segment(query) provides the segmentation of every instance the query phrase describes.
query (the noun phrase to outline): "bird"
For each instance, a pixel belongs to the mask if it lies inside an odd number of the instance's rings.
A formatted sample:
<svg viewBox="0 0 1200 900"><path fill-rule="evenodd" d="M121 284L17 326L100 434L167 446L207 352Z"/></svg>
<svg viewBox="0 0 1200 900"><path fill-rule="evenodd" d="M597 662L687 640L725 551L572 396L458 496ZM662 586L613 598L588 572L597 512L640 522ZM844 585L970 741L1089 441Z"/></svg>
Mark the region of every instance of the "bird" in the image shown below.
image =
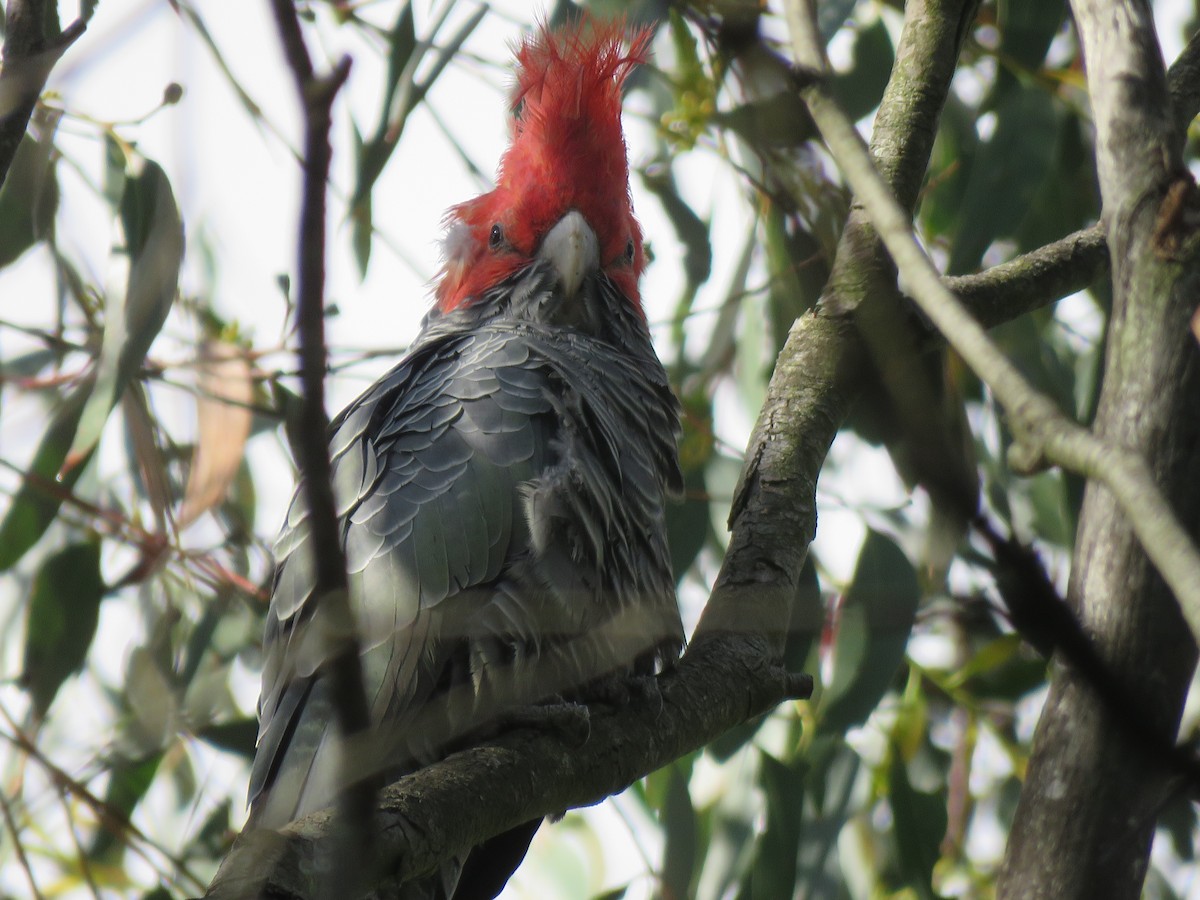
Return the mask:
<svg viewBox="0 0 1200 900"><path fill-rule="evenodd" d="M683 489L678 456L679 406L653 345L638 283L648 260L632 205L628 156L621 120L622 88L631 70L647 61L652 32L584 17L557 29L541 22L516 48L509 142L499 162L494 189L450 209L444 222L443 265L419 334L401 361L340 413L329 426L332 474L372 735L354 766L364 776L393 781L502 726L507 713L577 697L616 679L654 675L675 662L685 644L665 529L666 504ZM340 745L325 646L317 637L321 598L314 593L313 550L303 489L298 485L275 548L276 564L264 634L258 741L249 786L250 826L272 829L337 802ZM480 863L482 850L444 867L419 896L492 897L522 859L537 822L513 832L498 875Z"/></svg>

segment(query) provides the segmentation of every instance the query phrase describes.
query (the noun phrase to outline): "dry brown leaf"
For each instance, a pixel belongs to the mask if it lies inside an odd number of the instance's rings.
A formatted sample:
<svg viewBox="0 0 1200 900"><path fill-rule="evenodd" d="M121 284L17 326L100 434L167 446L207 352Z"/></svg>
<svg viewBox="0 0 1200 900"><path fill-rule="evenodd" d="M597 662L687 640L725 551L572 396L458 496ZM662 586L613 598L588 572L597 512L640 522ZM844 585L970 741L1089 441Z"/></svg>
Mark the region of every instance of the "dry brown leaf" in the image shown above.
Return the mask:
<svg viewBox="0 0 1200 900"><path fill-rule="evenodd" d="M220 341L206 341L202 348L198 382L197 437L184 498L178 516L178 526L181 530L222 501L239 469L252 422L251 402L253 398L252 370L244 350L234 344Z"/></svg>
<svg viewBox="0 0 1200 900"><path fill-rule="evenodd" d="M1198 307L1194 313L1191 322L1191 329L1198 342L1200 339L1200 307Z"/></svg>

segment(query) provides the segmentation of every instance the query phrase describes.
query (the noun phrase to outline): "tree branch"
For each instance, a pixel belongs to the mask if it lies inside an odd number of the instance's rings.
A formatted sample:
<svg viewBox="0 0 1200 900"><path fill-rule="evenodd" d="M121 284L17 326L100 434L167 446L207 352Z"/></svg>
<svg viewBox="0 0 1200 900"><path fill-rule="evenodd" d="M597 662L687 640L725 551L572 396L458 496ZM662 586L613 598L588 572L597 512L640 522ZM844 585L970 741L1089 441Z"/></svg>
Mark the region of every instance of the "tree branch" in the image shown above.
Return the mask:
<svg viewBox="0 0 1200 900"><path fill-rule="evenodd" d="M1100 224L1070 234L1059 240L976 274L943 278L946 285L986 328L994 327L1090 286L1109 274L1110 262L1104 228ZM1178 142L1182 142L1190 123L1200 111L1200 36L1193 36L1167 73Z"/></svg>
<svg viewBox="0 0 1200 900"><path fill-rule="evenodd" d="M1113 307L1102 387L1094 427L1101 440L1152 461L1137 484L1090 481L1084 496L1068 593L1084 627L1119 682L1137 686L1140 709L1158 735L1173 739L1197 659L1196 644L1183 622L1176 601L1185 602L1169 575L1170 590L1147 560L1147 552L1158 564L1155 541L1175 542L1180 557L1194 552L1187 534L1154 535L1122 514L1140 489L1169 499L1192 536L1200 530L1200 487L1195 474L1200 455L1200 351L1187 329L1200 286L1197 228L1200 194L1182 162L1182 130L1195 112L1196 94L1178 91L1174 74L1196 69L1194 39L1174 67L1169 95L1149 3L1080 0L1072 4L1082 43L1097 135L1096 150L1106 235L1112 258ZM1135 898L1140 895L1158 811L1179 784L1170 771L1112 723L1114 715L1076 671L1057 672L1039 724L998 887L1001 896Z"/></svg>
<svg viewBox="0 0 1200 900"><path fill-rule="evenodd" d="M1096 225L1073 233L1059 240L972 275L943 277L944 284L986 329L995 327L1092 285L1109 274L1109 255L1103 226Z"/></svg>
<svg viewBox="0 0 1200 900"><path fill-rule="evenodd" d="M789 0L786 7L798 62L816 73L814 83L803 92L811 114L859 202L864 206L916 302L978 376L987 384L1008 414L1016 442L1009 460L1015 469L1029 473L1053 463L1102 481L1112 490L1146 550L1177 597L1194 635L1200 635L1200 553L1163 497L1141 456L1115 443L1104 441L1065 417L1049 399L1034 389L990 339L984 330L943 283L940 275L912 233L911 219L873 163L871 156L854 126L832 97L825 78L828 72L824 59L799 56L811 41L805 39L810 5L802 0Z"/></svg>
<svg viewBox="0 0 1200 900"><path fill-rule="evenodd" d="M855 206L844 229L820 310L797 319L779 356L747 452L747 460L730 510L731 539L716 585L692 640L693 646L713 634L753 631L768 635L775 653L782 647L788 623L813 632L820 629L824 611L816 607L792 611L799 575L816 528L816 482L829 448L852 402L870 378L870 353L854 311L899 308L900 298L893 270L868 218ZM916 203L961 45L977 6L975 0L909 0L892 73L875 119L871 150L889 180L910 207Z"/></svg>
<svg viewBox="0 0 1200 900"><path fill-rule="evenodd" d="M345 56L327 76L317 76L305 45L293 0L270 0L277 30L303 111L305 136L303 192L299 231L297 303L300 372L303 391L298 442L296 446L312 542L316 619L306 626L320 631L326 642L325 653L341 738L347 745L371 727L362 674L359 642L353 609L350 604L345 555L340 538L328 445L329 421L325 413L324 380L328 362L324 331L324 300L326 221L326 189L332 153L329 141L332 104L350 72L351 60ZM368 857L374 837L373 816L375 784L360 768L353 753L342 753L340 809L343 827L341 852L331 857L338 862L326 875L351 894L364 869L360 862Z"/></svg>
<svg viewBox="0 0 1200 900"><path fill-rule="evenodd" d="M6 11L6 32L3 49L3 65L0 69L0 188L2 188L37 101L52 68L66 51L86 30L86 23L77 18L67 29L56 35L45 35L47 0L8 0Z"/></svg>
<svg viewBox="0 0 1200 900"><path fill-rule="evenodd" d="M387 896L398 884L433 871L442 861L463 853L489 837L546 814L596 803L641 777L702 746L745 720L768 713L781 702L809 696L812 679L790 674L770 662L764 641L751 637L727 636L688 653L675 669L658 678L658 692L637 694L619 707L600 704L572 710L589 713L586 719L574 718L583 730L551 720L550 727L508 732L490 744L461 752L415 773L382 790L376 817L378 840L366 865L379 876L373 896ZM246 834L238 864L224 866L208 897L247 897L312 898L319 895L320 860L330 859L333 830L329 811L311 814L279 832L261 831ZM562 717L570 723L572 711L567 709Z"/></svg>
<svg viewBox="0 0 1200 900"><path fill-rule="evenodd" d="M1167 73L1168 85L1174 117L1174 128L1180 140L1184 137L1191 122L1200 111L1200 32L1192 36Z"/></svg>

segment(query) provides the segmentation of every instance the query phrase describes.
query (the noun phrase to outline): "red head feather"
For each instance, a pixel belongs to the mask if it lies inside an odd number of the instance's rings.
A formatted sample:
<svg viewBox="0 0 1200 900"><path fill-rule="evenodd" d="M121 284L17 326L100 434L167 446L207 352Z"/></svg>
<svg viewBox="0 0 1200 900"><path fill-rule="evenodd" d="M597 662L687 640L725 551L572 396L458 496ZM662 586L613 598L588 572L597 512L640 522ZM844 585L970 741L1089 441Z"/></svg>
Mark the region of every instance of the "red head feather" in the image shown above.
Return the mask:
<svg viewBox="0 0 1200 900"><path fill-rule="evenodd" d="M601 265L640 311L637 282L644 263L640 228L632 214L627 156L621 125L621 89L629 70L646 59L651 34L642 28L633 33L626 51L623 22L597 23L585 18L579 24L554 31L543 25L517 48L517 82L512 98L514 114L510 144L501 160L495 190L450 210L446 243L446 265L436 293L438 305L445 312L488 289L529 262L547 231L569 210L579 210L597 234ZM499 251L489 248L489 233L500 224L506 246ZM624 259L630 241L635 249L632 264Z"/></svg>

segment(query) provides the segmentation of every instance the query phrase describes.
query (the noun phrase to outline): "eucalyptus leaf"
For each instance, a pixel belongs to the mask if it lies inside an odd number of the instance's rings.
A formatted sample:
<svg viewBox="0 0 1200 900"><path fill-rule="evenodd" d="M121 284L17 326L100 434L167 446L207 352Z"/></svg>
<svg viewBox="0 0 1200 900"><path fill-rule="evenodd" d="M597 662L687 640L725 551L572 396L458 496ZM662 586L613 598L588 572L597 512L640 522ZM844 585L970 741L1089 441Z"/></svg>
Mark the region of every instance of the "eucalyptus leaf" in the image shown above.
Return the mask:
<svg viewBox="0 0 1200 900"><path fill-rule="evenodd" d="M65 680L82 668L96 633L100 603L107 590L100 568L100 541L94 540L71 544L51 555L43 563L34 579L27 615L22 685L29 693L35 718L43 719Z"/></svg>
<svg viewBox="0 0 1200 900"><path fill-rule="evenodd" d="M119 208L125 253L129 258L129 272L125 292L107 296L103 340L94 372L93 383L66 464L71 466L94 446L112 409L120 399L129 381L138 373L146 355L162 327L174 301L184 249L183 227L176 202L165 172L153 161L133 158L129 163Z"/></svg>
<svg viewBox="0 0 1200 900"><path fill-rule="evenodd" d="M871 529L862 547L852 581L842 601L833 646L833 676L822 697L818 720L822 733L839 733L864 722L891 685L903 660L916 614L920 593L916 572L905 554L891 538Z"/></svg>

